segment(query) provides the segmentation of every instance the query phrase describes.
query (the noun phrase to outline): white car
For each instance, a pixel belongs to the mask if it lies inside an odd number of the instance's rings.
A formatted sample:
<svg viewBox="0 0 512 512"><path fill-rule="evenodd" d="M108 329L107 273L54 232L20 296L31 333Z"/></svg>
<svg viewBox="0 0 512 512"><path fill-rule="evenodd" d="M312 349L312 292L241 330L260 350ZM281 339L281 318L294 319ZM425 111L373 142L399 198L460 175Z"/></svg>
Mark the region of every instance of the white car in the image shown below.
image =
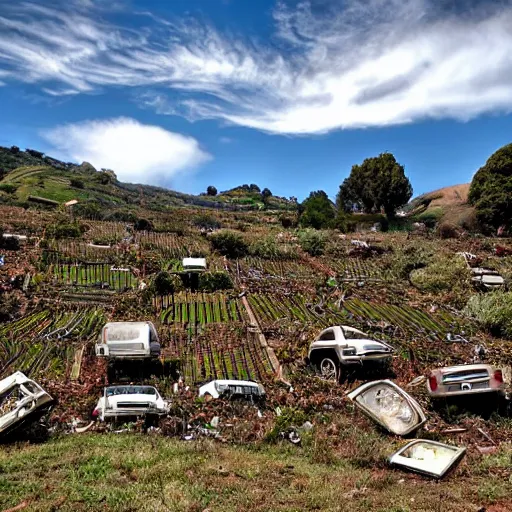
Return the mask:
<svg viewBox="0 0 512 512"><path fill-rule="evenodd" d="M99 400L92 414L93 417L102 420L115 419L122 417L131 417L149 415L163 415L167 414L169 410L169 406L168 402L164 400L153 386L137 385L120 385L116 386L105 387L103 396Z"/></svg>
<svg viewBox="0 0 512 512"><path fill-rule="evenodd" d="M12 432L35 422L50 410L54 403L53 398L35 382L27 377L21 372L15 372L14 374L0 381L0 436L6 436Z"/></svg>
<svg viewBox="0 0 512 512"><path fill-rule="evenodd" d="M432 370L427 381L427 388L431 397L443 397L493 393L505 395L505 385L502 370L486 364L470 364L439 368Z"/></svg>
<svg viewBox="0 0 512 512"><path fill-rule="evenodd" d="M102 330L100 342L95 345L95 351L97 356L113 359L147 359L159 357L161 350L160 344L156 329L152 322L145 321L143 322L112 322L105 324Z"/></svg>
<svg viewBox="0 0 512 512"><path fill-rule="evenodd" d="M374 340L360 330L347 326L333 326L322 331L315 341L311 343L308 354L308 360L319 372L321 377L327 380L337 380L339 376L340 365L362 364L366 362L373 362L382 363L388 361L394 353L393 347L381 341Z"/></svg>
<svg viewBox="0 0 512 512"><path fill-rule="evenodd" d="M265 391L262 385L252 381L238 380L215 380L203 385L199 389L199 396L210 396L213 398L218 398L222 396L233 397L245 397L254 400L261 400L265 395Z"/></svg>

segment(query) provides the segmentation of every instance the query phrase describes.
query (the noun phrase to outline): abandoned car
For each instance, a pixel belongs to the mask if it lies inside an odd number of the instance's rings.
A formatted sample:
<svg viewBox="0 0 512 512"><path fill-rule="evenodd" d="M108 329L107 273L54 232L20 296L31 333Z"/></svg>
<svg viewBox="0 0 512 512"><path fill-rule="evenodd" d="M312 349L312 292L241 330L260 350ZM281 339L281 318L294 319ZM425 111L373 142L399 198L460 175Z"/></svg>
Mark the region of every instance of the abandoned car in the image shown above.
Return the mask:
<svg viewBox="0 0 512 512"><path fill-rule="evenodd" d="M398 435L403 436L411 433L419 429L426 421L426 417L418 403L408 394L390 380L380 380L367 383L360 386L348 394L349 398L354 401L361 410L375 421L392 433Z"/></svg>
<svg viewBox="0 0 512 512"><path fill-rule="evenodd" d="M159 357L161 349L156 329L152 322L146 321L144 322L113 322L105 324L102 330L100 343L96 344L95 349L97 357L104 357L112 359L143 359Z"/></svg>
<svg viewBox="0 0 512 512"><path fill-rule="evenodd" d="M366 362L383 363L388 361L394 352L393 347L381 341L372 340L368 335L354 328L346 326L333 326L322 331L315 341L311 343L308 354L308 362L315 367L323 379L330 380L338 380L340 365L362 364Z"/></svg>
<svg viewBox="0 0 512 512"><path fill-rule="evenodd" d="M182 263L183 269L188 272L200 272L206 270L206 258L196 258L186 257L188 258L183 258Z"/></svg>
<svg viewBox="0 0 512 512"><path fill-rule="evenodd" d="M14 374L0 381L0 437L7 436L16 430L22 429L37 421L49 411L54 403L54 399L34 381L30 379L21 372L15 372Z"/></svg>
<svg viewBox="0 0 512 512"><path fill-rule="evenodd" d="M159 416L167 414L169 410L169 406L168 402L164 400L153 386L141 385L122 385L118 386L112 386L104 388L104 395L99 399L95 408L92 413L93 418L101 420L114 420L121 418L149 415Z"/></svg>
<svg viewBox="0 0 512 512"><path fill-rule="evenodd" d="M436 478L443 478L449 471L453 469L462 458L466 452L466 448L460 448L429 440L423 440L419 439L409 443L394 454L389 459L391 464L402 468Z"/></svg>
<svg viewBox="0 0 512 512"><path fill-rule="evenodd" d="M502 370L486 364L471 364L440 368L432 370L427 381L427 387L429 394L433 397L439 397L460 396L470 394L493 393L504 394L504 382Z"/></svg>
<svg viewBox="0 0 512 512"><path fill-rule="evenodd" d="M215 398L223 397L232 398L244 398L256 401L264 399L265 395L265 391L262 385L252 381L238 380L215 380L203 385L199 389L199 396Z"/></svg>

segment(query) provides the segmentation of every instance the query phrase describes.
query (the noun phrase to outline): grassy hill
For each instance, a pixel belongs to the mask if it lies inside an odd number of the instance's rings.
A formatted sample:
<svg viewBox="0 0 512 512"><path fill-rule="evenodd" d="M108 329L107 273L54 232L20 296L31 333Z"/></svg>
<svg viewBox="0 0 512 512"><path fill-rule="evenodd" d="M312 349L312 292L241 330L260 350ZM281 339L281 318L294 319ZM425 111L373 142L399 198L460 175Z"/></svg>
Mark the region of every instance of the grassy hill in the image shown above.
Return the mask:
<svg viewBox="0 0 512 512"><path fill-rule="evenodd" d="M76 198L81 204L89 202L108 210L119 208L135 209L142 207L157 211L165 211L171 207L184 206L193 206L232 210L263 210L265 206L259 192L244 185L221 193L215 196L186 194L155 186L131 184L118 181L114 173L110 172L98 171L91 165L85 162L79 165L54 159L34 150L21 151L17 148L0 147L0 202L23 206L37 198L63 203ZM295 208L295 203L285 198L270 197L267 202L266 209L277 210L289 210Z"/></svg>
<svg viewBox="0 0 512 512"><path fill-rule="evenodd" d="M419 196L412 200L404 209L410 216L415 217L418 221L448 223L458 226L467 227L471 226L475 221L475 211L473 207L467 203L470 184L466 183L442 188Z"/></svg>

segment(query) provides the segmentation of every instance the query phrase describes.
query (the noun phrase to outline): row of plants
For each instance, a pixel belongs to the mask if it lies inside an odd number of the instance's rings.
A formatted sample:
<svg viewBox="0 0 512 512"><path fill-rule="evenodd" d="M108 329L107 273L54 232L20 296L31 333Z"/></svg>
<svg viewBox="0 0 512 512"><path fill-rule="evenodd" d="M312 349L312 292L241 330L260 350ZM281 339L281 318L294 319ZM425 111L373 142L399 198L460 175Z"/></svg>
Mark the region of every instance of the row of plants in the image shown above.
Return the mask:
<svg viewBox="0 0 512 512"><path fill-rule="evenodd" d="M260 272L264 274L290 279L311 279L315 277L312 271L311 267L295 260L267 259L252 257L248 257L242 260L239 260L239 265L243 273L247 275L254 271Z"/></svg>
<svg viewBox="0 0 512 512"><path fill-rule="evenodd" d="M346 316L343 311L337 310L333 307L319 307L315 303L308 302L307 298L299 294L288 295L276 294L251 294L248 298L251 307L261 325L267 325L283 319L298 321L302 323L311 323L320 326L328 326L346 321Z"/></svg>
<svg viewBox="0 0 512 512"><path fill-rule="evenodd" d="M234 299L223 293L215 293L213 294L181 292L176 294L164 296L158 296L153 299L154 308L159 312L160 321L164 324L178 324L190 328L195 332L198 326L203 326L208 324L217 323L243 322L247 317L240 299Z"/></svg>
<svg viewBox="0 0 512 512"><path fill-rule="evenodd" d="M57 282L65 285L84 286L98 286L107 287L119 291L123 291L136 288L138 281L131 269L118 267L103 263L98 264L94 263L86 264L56 264L50 266L49 273Z"/></svg>
<svg viewBox="0 0 512 512"><path fill-rule="evenodd" d="M348 257L344 258L338 258L327 261L329 265L338 275L338 279L345 280L370 280L377 281L389 279L389 271L385 269L377 262L372 259L353 258Z"/></svg>
<svg viewBox="0 0 512 512"><path fill-rule="evenodd" d="M134 240L139 245L142 250L153 250L158 252L164 257L170 259L177 258L181 258L192 255L194 256L205 255L210 252L210 246L206 239L199 237L181 237L171 233L162 233L150 231L143 231L135 233Z"/></svg>
<svg viewBox="0 0 512 512"><path fill-rule="evenodd" d="M185 382L191 385L206 382L212 379L244 379L266 382L272 375L272 367L266 351L259 343L258 339L241 323L211 325L197 335L179 325L161 327L160 332L161 338L164 344L165 357L179 360L179 365Z"/></svg>
<svg viewBox="0 0 512 512"><path fill-rule="evenodd" d="M43 309L25 316L14 322L0 326L0 379L16 370L21 371L28 375L35 376L40 373L46 377L64 375L73 359L75 348L81 344L96 337L105 321L104 311L95 307L66 310L57 310Z"/></svg>

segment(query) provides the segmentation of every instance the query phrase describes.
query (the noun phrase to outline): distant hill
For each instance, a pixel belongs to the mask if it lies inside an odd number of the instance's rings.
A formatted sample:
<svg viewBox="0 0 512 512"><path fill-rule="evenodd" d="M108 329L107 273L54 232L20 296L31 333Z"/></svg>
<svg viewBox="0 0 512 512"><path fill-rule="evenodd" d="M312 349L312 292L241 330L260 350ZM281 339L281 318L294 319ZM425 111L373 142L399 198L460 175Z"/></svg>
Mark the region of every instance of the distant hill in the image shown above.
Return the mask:
<svg viewBox="0 0 512 512"><path fill-rule="evenodd" d="M214 196L185 194L159 187L119 182L113 171L97 170L87 162L80 164L59 161L32 149L22 151L15 147L8 148L0 146L0 202L25 206L37 203L51 205L59 204L75 199L82 205L92 205L104 209L135 208L142 207L157 211L163 211L172 207L189 206L231 210L260 210L265 208L273 210L289 210L297 208L294 201L279 197L269 197L265 205L257 186L243 185Z"/></svg>
<svg viewBox="0 0 512 512"><path fill-rule="evenodd" d="M419 220L423 220L441 222L445 222L461 226L467 227L473 223L475 219L475 211L473 207L467 203L470 184L466 183L446 187L424 194L413 199L403 210L410 216L416 217Z"/></svg>

